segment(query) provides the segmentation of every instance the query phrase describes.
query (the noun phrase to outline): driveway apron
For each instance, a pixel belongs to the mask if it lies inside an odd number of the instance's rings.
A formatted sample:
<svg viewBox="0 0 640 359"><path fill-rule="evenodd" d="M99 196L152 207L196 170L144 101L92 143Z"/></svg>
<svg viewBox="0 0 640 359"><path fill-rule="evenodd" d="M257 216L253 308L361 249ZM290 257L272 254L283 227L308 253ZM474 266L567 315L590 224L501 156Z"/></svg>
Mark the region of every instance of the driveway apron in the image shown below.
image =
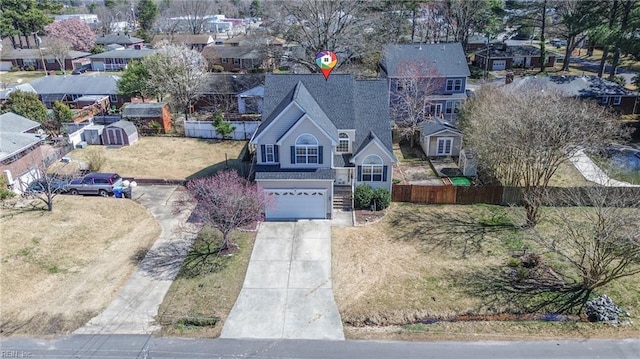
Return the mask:
<svg viewBox="0 0 640 359"><path fill-rule="evenodd" d="M75 332L77 334L149 334L161 328L155 323L154 317L158 314L158 309L178 272L192 242L193 236L185 231L176 231L186 220L192 208L186 208L178 215L173 213L174 202L177 198L176 186L146 186L133 189L133 197L137 202L149 209L161 226L162 230L160 235L139 265L127 283L121 290L116 299L101 313Z"/></svg>
<svg viewBox="0 0 640 359"><path fill-rule="evenodd" d="M293 222L267 222L260 225L242 290L223 328L221 337L226 338L295 339L315 339L344 340L342 322L333 296L331 276L331 222L326 220L306 221Z"/></svg>

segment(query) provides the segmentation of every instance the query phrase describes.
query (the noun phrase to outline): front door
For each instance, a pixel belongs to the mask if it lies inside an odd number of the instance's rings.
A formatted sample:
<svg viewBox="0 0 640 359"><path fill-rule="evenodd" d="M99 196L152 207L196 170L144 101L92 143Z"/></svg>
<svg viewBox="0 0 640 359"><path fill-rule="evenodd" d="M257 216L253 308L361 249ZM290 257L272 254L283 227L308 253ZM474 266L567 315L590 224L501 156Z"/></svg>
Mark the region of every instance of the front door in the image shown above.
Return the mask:
<svg viewBox="0 0 640 359"><path fill-rule="evenodd" d="M349 169L336 169L335 178L335 185L342 186L350 186L352 183L352 179L351 170Z"/></svg>

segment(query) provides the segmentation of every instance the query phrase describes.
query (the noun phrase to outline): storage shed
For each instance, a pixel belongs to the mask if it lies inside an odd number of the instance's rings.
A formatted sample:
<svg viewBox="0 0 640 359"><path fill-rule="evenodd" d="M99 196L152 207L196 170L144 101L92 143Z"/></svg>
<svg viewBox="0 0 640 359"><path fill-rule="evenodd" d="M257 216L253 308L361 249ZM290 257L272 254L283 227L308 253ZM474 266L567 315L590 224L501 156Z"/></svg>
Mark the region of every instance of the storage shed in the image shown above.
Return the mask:
<svg viewBox="0 0 640 359"><path fill-rule="evenodd" d="M171 128L171 115L166 103L161 102L159 103L129 103L125 104L122 110L122 118L132 122L140 129L142 133L155 133L158 129L165 133L169 132ZM154 128L153 122L160 126L158 128Z"/></svg>
<svg viewBox="0 0 640 359"><path fill-rule="evenodd" d="M138 140L138 133L136 128L133 123L128 121L121 120L107 126L104 130L103 139L105 145L131 145Z"/></svg>
<svg viewBox="0 0 640 359"><path fill-rule="evenodd" d="M104 129L104 125L90 125L83 128L82 136L82 140L86 142L87 144L92 145L102 145L102 137Z"/></svg>

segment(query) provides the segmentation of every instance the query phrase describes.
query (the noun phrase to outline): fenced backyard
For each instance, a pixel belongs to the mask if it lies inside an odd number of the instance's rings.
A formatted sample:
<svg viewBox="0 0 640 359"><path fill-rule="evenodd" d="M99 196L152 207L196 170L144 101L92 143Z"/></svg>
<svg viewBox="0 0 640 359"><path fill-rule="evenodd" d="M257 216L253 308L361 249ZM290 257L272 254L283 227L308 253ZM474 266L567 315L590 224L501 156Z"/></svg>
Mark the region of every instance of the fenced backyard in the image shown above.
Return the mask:
<svg viewBox="0 0 640 359"><path fill-rule="evenodd" d="M481 203L499 205L521 205L525 202L523 188L516 187L496 186L434 186L412 185L393 185L391 194L393 202L405 202L427 204L474 204ZM553 205L558 205L558 198L575 197L575 194L585 193L589 187L548 187L547 194L549 199L546 204ZM628 198L631 202L640 197L640 187L604 187L599 190L615 193L618 198ZM637 206L640 204L629 202L629 206ZM583 203L588 204L588 199L585 195Z"/></svg>
<svg viewBox="0 0 640 359"><path fill-rule="evenodd" d="M211 139L223 139L216 131L212 121L184 121L184 127L185 137L189 137ZM249 140L260 124L260 121L230 121L231 125L236 129L230 134L229 139L238 140Z"/></svg>

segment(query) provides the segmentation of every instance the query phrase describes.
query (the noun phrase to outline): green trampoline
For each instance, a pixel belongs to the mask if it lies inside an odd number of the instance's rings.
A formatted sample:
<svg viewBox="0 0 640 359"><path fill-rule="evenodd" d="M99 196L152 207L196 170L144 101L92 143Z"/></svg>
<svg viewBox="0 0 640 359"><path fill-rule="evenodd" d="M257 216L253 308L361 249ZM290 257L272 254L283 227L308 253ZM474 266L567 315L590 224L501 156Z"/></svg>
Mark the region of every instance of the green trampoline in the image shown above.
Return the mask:
<svg viewBox="0 0 640 359"><path fill-rule="evenodd" d="M469 186L471 185L471 181L466 177L450 177L449 179L454 186Z"/></svg>

